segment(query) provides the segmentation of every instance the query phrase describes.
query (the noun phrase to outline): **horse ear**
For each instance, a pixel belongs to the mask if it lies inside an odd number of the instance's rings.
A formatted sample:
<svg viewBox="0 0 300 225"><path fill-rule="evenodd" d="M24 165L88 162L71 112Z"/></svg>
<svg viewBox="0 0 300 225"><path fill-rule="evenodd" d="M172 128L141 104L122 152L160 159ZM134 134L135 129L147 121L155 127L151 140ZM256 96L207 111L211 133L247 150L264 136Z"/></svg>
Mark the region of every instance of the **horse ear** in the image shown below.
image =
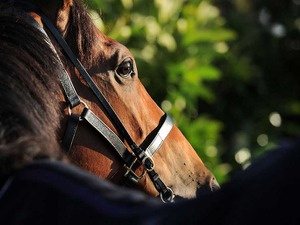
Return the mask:
<svg viewBox="0 0 300 225"><path fill-rule="evenodd" d="M57 28L59 29L62 34L64 34L65 33L68 26L70 16L70 12L71 8L73 5L73 0L62 0L62 7L59 8L57 12L56 23Z"/></svg>
<svg viewBox="0 0 300 225"><path fill-rule="evenodd" d="M70 15L71 8L73 5L73 0L34 0L33 2L48 16L57 27L62 34L64 34L68 26Z"/></svg>

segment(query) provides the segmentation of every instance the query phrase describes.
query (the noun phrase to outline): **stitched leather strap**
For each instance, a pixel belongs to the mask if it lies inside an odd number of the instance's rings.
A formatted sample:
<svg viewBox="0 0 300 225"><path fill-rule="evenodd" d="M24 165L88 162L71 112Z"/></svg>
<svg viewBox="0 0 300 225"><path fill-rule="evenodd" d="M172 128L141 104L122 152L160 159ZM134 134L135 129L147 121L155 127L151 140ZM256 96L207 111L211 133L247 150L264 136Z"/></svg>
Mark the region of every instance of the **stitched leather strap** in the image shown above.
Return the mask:
<svg viewBox="0 0 300 225"><path fill-rule="evenodd" d="M173 120L170 118L168 114L165 114L164 117L164 122L153 140L150 144L146 149L145 151L146 151L152 156L157 152L167 136L171 130L174 124Z"/></svg>

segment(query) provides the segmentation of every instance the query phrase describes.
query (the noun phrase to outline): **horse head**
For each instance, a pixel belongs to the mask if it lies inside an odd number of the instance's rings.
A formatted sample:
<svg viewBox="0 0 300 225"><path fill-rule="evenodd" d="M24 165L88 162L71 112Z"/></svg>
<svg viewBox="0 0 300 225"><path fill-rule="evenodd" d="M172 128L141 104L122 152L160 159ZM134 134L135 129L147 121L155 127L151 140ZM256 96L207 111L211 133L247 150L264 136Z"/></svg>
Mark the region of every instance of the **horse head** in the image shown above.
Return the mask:
<svg viewBox="0 0 300 225"><path fill-rule="evenodd" d="M69 114L81 115L86 108L94 114L120 139L126 148L138 158L137 162L133 161L131 165L124 167L124 163L109 142L86 123L80 122L70 150L68 156L73 163L91 172L100 177L121 185L124 181L124 174L133 173L138 177L136 188L142 190L152 196L158 196L158 190L152 182L158 177L143 174L149 170L155 169L155 173L175 195L185 198L192 198L196 196L197 191L205 189L214 190L220 188L212 173L208 170L191 145L177 127L172 125L168 127L168 131L163 139L153 154L142 155L144 151L155 139L159 139L166 120L166 115L150 96L140 81L136 64L133 55L125 46L103 34L93 23L82 3L76 0L69 0L37 1L28 1L38 7L39 11L27 9L28 13L45 28L58 52L83 104L70 109L65 104L63 111L65 116L61 126L62 136L65 131ZM39 12L41 12L55 25L61 35L82 64L96 86L101 92L119 119L123 127L119 129L103 105L90 88L89 82L84 79L82 75L61 49L51 31L46 27L45 22ZM131 141L138 146L137 150L142 150L140 159L134 151ZM146 162L150 165L150 169L141 164ZM65 96L61 95L61 103L65 102ZM125 128L125 135L121 129ZM125 138L127 133L130 138Z"/></svg>

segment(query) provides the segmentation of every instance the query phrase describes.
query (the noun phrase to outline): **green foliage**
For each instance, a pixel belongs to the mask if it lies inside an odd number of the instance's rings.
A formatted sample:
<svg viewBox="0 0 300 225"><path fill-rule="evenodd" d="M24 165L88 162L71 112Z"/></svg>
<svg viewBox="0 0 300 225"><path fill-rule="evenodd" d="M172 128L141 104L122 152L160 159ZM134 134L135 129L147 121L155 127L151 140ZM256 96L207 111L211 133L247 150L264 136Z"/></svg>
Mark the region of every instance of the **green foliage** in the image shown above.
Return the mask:
<svg viewBox="0 0 300 225"><path fill-rule="evenodd" d="M205 113L212 114L224 123L222 149L225 153L223 159L236 168L236 157L245 150L249 151L249 160L240 163L245 166L258 156L277 145L284 144L300 136L299 128L300 80L298 75L300 67L299 60L300 56L299 1L260 1L242 0L233 2L228 0L214 0L214 4L221 9L226 20L225 26L235 30L239 38L229 44L231 50L213 62L222 70L223 79L209 86L215 91L215 99L214 106L207 110Z"/></svg>
<svg viewBox="0 0 300 225"><path fill-rule="evenodd" d="M221 183L227 180L231 171L242 165L246 167L251 160L277 144L282 134L292 136L299 135L299 126L291 120L281 124L277 124L287 116L300 116L299 89L299 79L295 81L295 71L299 71L299 18L296 14L300 7L291 1L254 3L250 0L233 1L225 0L156 0L152 1L136 0L109 0L105 1L87 0L86 2L96 25L106 34L127 46L135 56L141 80L153 98L165 111L169 113L203 160ZM286 32L285 36L281 36L280 27L283 23ZM263 19L267 20L271 20L263 24ZM279 17L273 17L272 12Z"/></svg>

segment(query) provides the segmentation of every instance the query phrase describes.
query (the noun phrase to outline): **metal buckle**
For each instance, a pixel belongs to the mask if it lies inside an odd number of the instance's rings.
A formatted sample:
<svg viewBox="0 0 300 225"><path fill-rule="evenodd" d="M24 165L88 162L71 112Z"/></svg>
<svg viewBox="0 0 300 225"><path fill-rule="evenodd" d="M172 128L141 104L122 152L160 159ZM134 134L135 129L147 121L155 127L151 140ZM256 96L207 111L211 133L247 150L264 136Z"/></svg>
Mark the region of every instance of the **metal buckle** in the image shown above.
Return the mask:
<svg viewBox="0 0 300 225"><path fill-rule="evenodd" d="M142 161L142 165L144 166L145 170L149 172L154 170L155 164L151 156L149 156L146 152L146 156L144 157ZM148 160L150 161L151 167L148 168L145 163L146 163L147 159Z"/></svg>
<svg viewBox="0 0 300 225"><path fill-rule="evenodd" d="M85 107L83 108L89 109L88 105L82 100L80 98L80 103ZM71 109L70 105L68 105L68 111L69 117L72 113L72 109L74 108ZM81 121L82 119L80 116L79 120ZM80 105L76 106L75 108L79 106Z"/></svg>
<svg viewBox="0 0 300 225"><path fill-rule="evenodd" d="M174 202L174 199L175 195L172 189L168 187L167 186L167 190L164 193L160 192L160 197L163 203L172 202L170 203Z"/></svg>
<svg viewBox="0 0 300 225"><path fill-rule="evenodd" d="M125 164L124 165L124 166L127 170L124 175L125 177L129 177L130 180L134 181L134 183L138 183L140 180L140 179L144 177L146 173L146 170L143 170L143 172L140 176L135 173L132 168L135 163L137 162L137 158L136 157L129 167Z"/></svg>

